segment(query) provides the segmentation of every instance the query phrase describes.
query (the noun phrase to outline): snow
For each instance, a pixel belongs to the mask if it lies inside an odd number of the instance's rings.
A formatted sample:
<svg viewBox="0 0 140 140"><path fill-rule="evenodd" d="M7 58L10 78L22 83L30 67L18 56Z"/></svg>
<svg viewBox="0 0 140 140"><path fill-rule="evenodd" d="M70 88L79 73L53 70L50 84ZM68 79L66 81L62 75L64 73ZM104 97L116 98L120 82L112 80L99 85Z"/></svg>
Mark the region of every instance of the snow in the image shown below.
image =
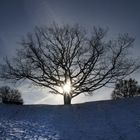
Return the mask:
<svg viewBox="0 0 140 140"><path fill-rule="evenodd" d="M140 140L140 108L139 110L140 103L140 97L135 97L137 98L119 100L117 101L104 101L92 102L67 106L59 105L22 105L24 106L18 105L10 105L0 104L0 140L22 140L20 139L29 140Z"/></svg>

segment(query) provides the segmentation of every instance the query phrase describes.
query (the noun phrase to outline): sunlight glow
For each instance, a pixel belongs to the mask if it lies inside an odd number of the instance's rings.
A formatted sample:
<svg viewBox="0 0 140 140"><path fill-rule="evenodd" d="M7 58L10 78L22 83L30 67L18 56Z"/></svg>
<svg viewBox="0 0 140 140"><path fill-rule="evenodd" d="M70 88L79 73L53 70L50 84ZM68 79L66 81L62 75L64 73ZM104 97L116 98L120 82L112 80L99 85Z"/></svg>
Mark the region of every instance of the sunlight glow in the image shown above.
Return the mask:
<svg viewBox="0 0 140 140"><path fill-rule="evenodd" d="M63 92L70 93L71 89L71 84L69 80L68 82L66 82L63 86Z"/></svg>

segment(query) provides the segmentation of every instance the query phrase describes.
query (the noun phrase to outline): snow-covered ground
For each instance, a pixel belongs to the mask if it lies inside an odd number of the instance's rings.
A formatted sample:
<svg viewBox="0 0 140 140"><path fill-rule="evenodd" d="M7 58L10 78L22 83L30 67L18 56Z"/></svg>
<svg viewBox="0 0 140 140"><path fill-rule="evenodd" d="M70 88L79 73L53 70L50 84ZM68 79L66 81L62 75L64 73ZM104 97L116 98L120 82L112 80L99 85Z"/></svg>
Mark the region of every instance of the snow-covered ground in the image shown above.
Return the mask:
<svg viewBox="0 0 140 140"><path fill-rule="evenodd" d="M0 104L0 140L140 140L140 96L132 99L113 101L108 101L92 102L68 106L58 105L60 106L42 105L26 105L22 106L18 105L8 105Z"/></svg>

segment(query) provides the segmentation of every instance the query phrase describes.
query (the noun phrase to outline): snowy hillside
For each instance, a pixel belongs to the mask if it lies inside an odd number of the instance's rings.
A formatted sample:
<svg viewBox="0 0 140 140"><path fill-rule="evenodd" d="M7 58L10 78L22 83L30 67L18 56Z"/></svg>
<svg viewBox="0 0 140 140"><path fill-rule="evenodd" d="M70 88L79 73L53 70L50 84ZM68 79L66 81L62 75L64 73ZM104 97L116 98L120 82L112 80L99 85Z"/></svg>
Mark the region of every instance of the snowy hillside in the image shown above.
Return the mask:
<svg viewBox="0 0 140 140"><path fill-rule="evenodd" d="M131 99L115 101L109 101L93 102L75 105L68 106L58 105L60 106L42 105L26 105L24 106L8 105L0 104L0 140L29 140L27 139L34 140L139 140L140 138L140 97Z"/></svg>

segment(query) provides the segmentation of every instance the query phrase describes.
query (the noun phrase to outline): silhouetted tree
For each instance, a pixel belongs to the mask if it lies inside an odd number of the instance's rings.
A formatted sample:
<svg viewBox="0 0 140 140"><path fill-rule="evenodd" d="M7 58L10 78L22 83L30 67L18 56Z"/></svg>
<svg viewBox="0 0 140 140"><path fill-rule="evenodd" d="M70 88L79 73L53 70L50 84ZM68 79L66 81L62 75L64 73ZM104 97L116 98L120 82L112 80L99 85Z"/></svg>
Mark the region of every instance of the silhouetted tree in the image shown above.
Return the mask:
<svg viewBox="0 0 140 140"><path fill-rule="evenodd" d="M130 78L129 80L120 80L115 86L115 88L113 92L112 93L112 99L126 98L138 96L140 95L140 86L139 86L137 81Z"/></svg>
<svg viewBox="0 0 140 140"><path fill-rule="evenodd" d="M82 93L92 94L92 92L103 87L107 84L113 83L117 80L125 77L138 69L140 67L136 64L136 60L130 59L127 50L133 46L134 39L127 34L120 35L116 40L111 40L107 41L106 37L107 31L101 28L92 27L94 28L90 32L86 29L79 26L80 25L72 26L67 25L61 26L55 25L48 27L36 27L33 33L28 34L22 41L21 44L22 48L17 50L17 54L13 60L5 59L5 64L1 66L1 70L0 77L5 80L11 80L16 82L22 79L27 79L31 81L36 85L45 87L50 89L52 93L64 95L64 104L70 104L72 98Z"/></svg>
<svg viewBox="0 0 140 140"><path fill-rule="evenodd" d="M3 87L1 87L0 90L1 98L3 103L10 104L23 104L23 98L22 100L21 94L18 90L14 89L9 88L11 87L5 86Z"/></svg>

